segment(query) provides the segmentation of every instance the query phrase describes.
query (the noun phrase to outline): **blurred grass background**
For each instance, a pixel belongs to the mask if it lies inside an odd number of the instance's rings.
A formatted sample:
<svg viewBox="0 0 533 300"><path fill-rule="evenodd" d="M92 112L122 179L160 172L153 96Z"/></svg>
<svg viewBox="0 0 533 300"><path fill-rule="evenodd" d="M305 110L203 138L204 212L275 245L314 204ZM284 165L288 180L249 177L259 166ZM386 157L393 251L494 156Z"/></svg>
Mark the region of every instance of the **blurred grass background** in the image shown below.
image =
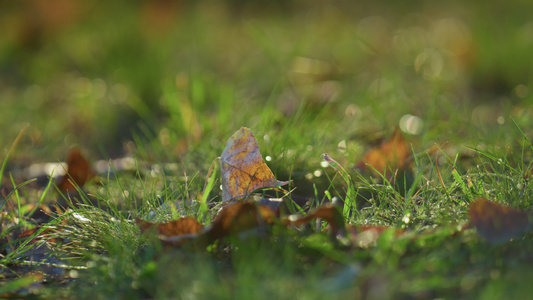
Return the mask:
<svg viewBox="0 0 533 300"><path fill-rule="evenodd" d="M415 135L424 148L436 142L470 143L481 140L505 142L508 134L497 129L510 124L512 117L529 135L533 77L533 19L530 14L532 4L525 0L484 2L480 1L413 1L402 3L387 1L247 1L237 0L215 1L110 1L28 0L3 2L0 11L0 100L0 137L4 154L25 123L31 124L12 160L13 165L64 159L68 148L76 143L97 158L117 157L133 151L147 160L176 160L186 155L204 165L220 154L228 137L241 126L249 126L264 137L259 144L265 152L279 154L288 149L311 152L314 161L319 161L317 154L347 147L351 160L364 151L360 141L369 142L381 131L389 132L403 120L416 126L403 131ZM299 160L280 160L280 164L298 164ZM303 163L308 157L298 156Z"/></svg>

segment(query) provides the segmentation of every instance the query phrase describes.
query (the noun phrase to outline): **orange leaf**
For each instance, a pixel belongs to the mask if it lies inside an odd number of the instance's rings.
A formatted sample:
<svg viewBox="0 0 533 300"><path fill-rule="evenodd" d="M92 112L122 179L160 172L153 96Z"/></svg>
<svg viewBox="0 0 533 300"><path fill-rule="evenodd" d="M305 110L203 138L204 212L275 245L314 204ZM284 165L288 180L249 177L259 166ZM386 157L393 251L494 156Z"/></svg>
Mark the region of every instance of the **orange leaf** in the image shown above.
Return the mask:
<svg viewBox="0 0 533 300"><path fill-rule="evenodd" d="M226 206L218 213L215 219L205 233L208 241L211 242L229 235L235 234L267 224L273 223L276 218L275 212L268 207L263 205L259 205L253 202L247 201L242 202L236 202Z"/></svg>
<svg viewBox="0 0 533 300"><path fill-rule="evenodd" d="M76 185L81 187L87 182L95 176L95 173L91 166L91 165L87 158L84 156L79 148L75 147L70 150L67 157L67 167L68 165L67 173L62 179L58 185L59 189L64 192L71 192L76 191Z"/></svg>
<svg viewBox="0 0 533 300"><path fill-rule="evenodd" d="M238 198L246 197L254 191L261 188L268 187L277 187L290 183L287 181L277 181L272 172L263 160L259 150L257 142L250 129L243 127L231 136L228 141L226 147L221 156L221 166L223 193L222 200L227 201Z"/></svg>
<svg viewBox="0 0 533 300"><path fill-rule="evenodd" d="M151 228L155 227L159 235L166 236L174 236L188 234L194 234L200 232L204 227L194 219L189 217L183 217L183 218L165 223L157 224L145 221L138 219L136 221L138 225L143 232Z"/></svg>
<svg viewBox="0 0 533 300"><path fill-rule="evenodd" d="M177 220L159 224L148 222L140 219L136 219L136 223L140 228L142 233L154 228L157 232L158 236L162 241L172 245L183 245L189 240L196 236L194 235L202 231L203 227L197 220L189 217L184 217Z"/></svg>
<svg viewBox="0 0 533 300"><path fill-rule="evenodd" d="M524 233L530 229L530 225L527 214L524 212L519 210L494 203L486 199L479 199L470 204L469 213L471 222L476 228L479 234L490 242L494 243L507 241L511 238Z"/></svg>
<svg viewBox="0 0 533 300"><path fill-rule="evenodd" d="M403 170L407 167L409 155L409 148L400 130L396 129L393 135L389 140L382 143L380 147L369 150L365 155L361 164L360 167L368 169L367 164L376 169L380 174L384 174L389 168L393 170L398 169Z"/></svg>

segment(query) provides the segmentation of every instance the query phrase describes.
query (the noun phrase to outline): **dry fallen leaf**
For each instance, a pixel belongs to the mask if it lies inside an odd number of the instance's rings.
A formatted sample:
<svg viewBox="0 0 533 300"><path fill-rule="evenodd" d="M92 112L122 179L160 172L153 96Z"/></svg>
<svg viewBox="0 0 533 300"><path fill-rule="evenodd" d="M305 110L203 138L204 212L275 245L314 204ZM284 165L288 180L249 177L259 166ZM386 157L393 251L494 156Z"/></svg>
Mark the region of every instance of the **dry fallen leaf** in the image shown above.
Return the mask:
<svg viewBox="0 0 533 300"><path fill-rule="evenodd" d="M152 228L156 228L160 240L167 245L180 246L194 239L197 245L206 246L219 239L245 231L273 223L276 218L275 212L266 206L250 201L236 202L223 207L209 226L205 228L194 219L186 217L171 222L160 224L156 224L136 219L137 224L140 228L142 232L147 232Z"/></svg>
<svg viewBox="0 0 533 300"><path fill-rule="evenodd" d="M165 223L157 224L141 220L142 219L135 219L138 225L143 232L151 228L156 228L158 234L164 236L172 236L188 234L194 234L200 232L204 227L194 219L189 217L184 217L177 220Z"/></svg>
<svg viewBox="0 0 533 300"><path fill-rule="evenodd" d="M321 206L315 209L310 211L306 216L299 217L296 215L292 215L288 217L286 221L285 220L286 225L295 225L297 226L306 224L315 219L320 218L326 220L329 224L332 236L336 236L339 234L345 234L345 226L344 217L340 209L333 204L329 203Z"/></svg>
<svg viewBox="0 0 533 300"><path fill-rule="evenodd" d="M79 148L75 147L76 148L71 149L68 155L67 160L67 173L62 179L58 185L59 189L64 192L72 192L76 191L76 186L82 187L83 185L95 176L95 172L87 158L84 156Z"/></svg>
<svg viewBox="0 0 533 300"><path fill-rule="evenodd" d="M362 162L359 166L366 169L373 168L381 174L385 174L389 170L394 170L398 169L403 170L407 167L408 163L409 153L410 150L400 130L396 129L392 137L388 141L384 141L379 148L375 148L368 151L365 155Z"/></svg>
<svg viewBox="0 0 533 300"><path fill-rule="evenodd" d="M471 222L476 228L479 234L490 242L494 243L503 242L524 233L530 229L530 225L527 214L525 212L498 204L482 198L477 200L470 204L469 213Z"/></svg>
<svg viewBox="0 0 533 300"><path fill-rule="evenodd" d="M233 199L246 197L254 191L261 188L282 186L288 184L288 181L277 181L272 172L263 160L259 150L257 142L250 129L243 127L230 137L227 143L226 147L221 156L221 165L223 194L222 201L228 201Z"/></svg>
<svg viewBox="0 0 533 300"><path fill-rule="evenodd" d="M209 228L206 229L205 234L209 243L213 241L230 235L235 234L269 224L272 224L276 218L275 212L267 206L259 205L254 202L248 201L236 202L226 206L219 212Z"/></svg>
<svg viewBox="0 0 533 300"><path fill-rule="evenodd" d="M326 204L311 211L306 216L292 215L279 220L274 210L264 205L259 204L254 201L240 201L229 204L222 208L210 225L204 228L194 219L186 217L171 222L160 224L156 224L136 219L137 224L140 228L142 232L149 232L150 228L157 230L158 237L165 245L178 246L191 242L197 247L205 247L210 244L219 239L258 228L265 228L272 225L277 222L286 226L291 225L297 226L307 224L313 220L319 218L326 220L329 224L330 232L334 237L340 234L346 234L344 218L339 208L331 204Z"/></svg>
<svg viewBox="0 0 533 300"><path fill-rule="evenodd" d="M141 232L145 232L151 229L155 229L159 237L162 241L175 246L184 244L194 237L198 233L202 231L203 227L197 220L189 217L184 217L177 220L165 223L157 224L141 220L142 219L136 219L136 223L141 228ZM185 236L189 237L173 241L166 241L170 238L181 237Z"/></svg>

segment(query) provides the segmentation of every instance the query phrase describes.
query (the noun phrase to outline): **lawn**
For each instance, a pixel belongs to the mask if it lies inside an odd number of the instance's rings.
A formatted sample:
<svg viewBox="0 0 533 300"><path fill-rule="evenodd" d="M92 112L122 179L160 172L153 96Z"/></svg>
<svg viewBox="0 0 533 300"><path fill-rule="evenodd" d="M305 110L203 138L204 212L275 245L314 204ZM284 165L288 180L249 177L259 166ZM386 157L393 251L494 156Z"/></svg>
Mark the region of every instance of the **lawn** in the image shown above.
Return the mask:
<svg viewBox="0 0 533 300"><path fill-rule="evenodd" d="M0 4L0 97L0 131L2 171L0 197L0 298L253 299L414 299L522 299L532 294L533 236L528 219L532 210L533 98L533 21L530 15L533 5L524 0L487 2L475 1L424 2L280 1L100 1L36 0ZM252 194L245 182L246 195L226 196L229 177L224 168L228 140L244 126L252 131L260 158L273 172L268 179L291 182L280 187L263 185ZM200 227L200 232L165 232L159 224L177 224L185 219ZM74 180L79 169L84 179ZM154 223L146 231L142 222ZM80 167L86 159L91 168Z"/></svg>

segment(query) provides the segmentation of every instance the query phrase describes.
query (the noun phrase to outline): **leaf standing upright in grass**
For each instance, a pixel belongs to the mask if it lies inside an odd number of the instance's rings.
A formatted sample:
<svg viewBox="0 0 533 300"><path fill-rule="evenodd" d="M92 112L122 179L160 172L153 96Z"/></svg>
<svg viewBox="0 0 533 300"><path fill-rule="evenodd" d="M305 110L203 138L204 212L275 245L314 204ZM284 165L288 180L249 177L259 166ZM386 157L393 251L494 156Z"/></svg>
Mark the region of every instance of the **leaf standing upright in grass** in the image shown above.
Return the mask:
<svg viewBox="0 0 533 300"><path fill-rule="evenodd" d="M285 185L289 183L288 181L277 181L272 172L263 160L259 150L257 142L250 129L243 127L232 135L228 141L226 147L221 156L221 166L223 193L222 201L245 197L257 189L268 187L276 187Z"/></svg>
<svg viewBox="0 0 533 300"><path fill-rule="evenodd" d="M76 185L81 187L87 182L95 176L95 171L93 170L89 161L83 154L79 148L75 147L76 148L71 149L67 157L67 167L68 165L67 173L62 179L58 186L61 191L70 192L76 191Z"/></svg>

